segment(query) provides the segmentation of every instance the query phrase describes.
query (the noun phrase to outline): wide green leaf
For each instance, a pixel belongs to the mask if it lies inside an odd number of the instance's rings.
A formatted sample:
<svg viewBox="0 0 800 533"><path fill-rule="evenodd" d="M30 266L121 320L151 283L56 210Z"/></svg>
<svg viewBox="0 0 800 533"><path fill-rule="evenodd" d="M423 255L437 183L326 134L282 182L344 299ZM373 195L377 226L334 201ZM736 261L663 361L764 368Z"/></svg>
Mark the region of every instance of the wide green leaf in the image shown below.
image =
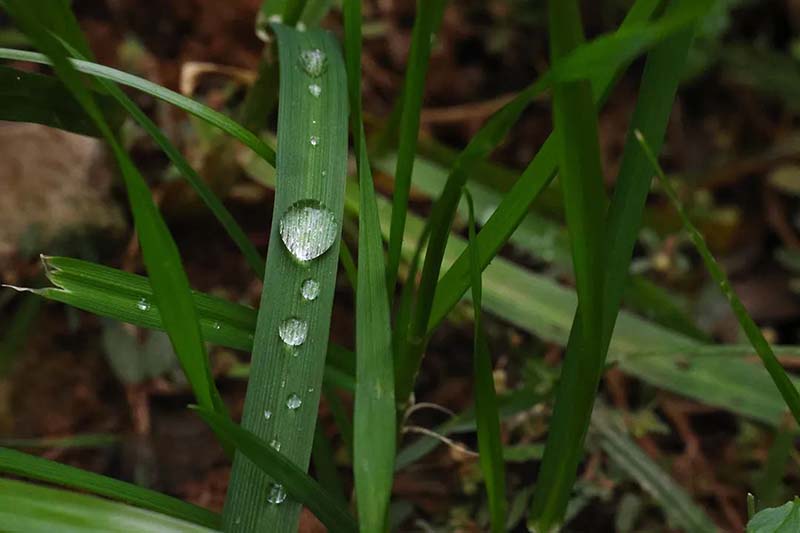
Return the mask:
<svg viewBox="0 0 800 533"><path fill-rule="evenodd" d="M747 524L746 533L794 533L800 530L800 499L796 497L793 501L788 502L779 507L765 509L757 513Z"/></svg>

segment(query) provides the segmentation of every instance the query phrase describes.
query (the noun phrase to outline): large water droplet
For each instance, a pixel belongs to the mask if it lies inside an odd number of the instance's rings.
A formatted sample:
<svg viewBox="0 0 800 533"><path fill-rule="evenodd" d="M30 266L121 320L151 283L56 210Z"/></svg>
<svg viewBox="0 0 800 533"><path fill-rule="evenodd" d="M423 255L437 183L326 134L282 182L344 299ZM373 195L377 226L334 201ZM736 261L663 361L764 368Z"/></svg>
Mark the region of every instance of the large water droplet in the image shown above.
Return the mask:
<svg viewBox="0 0 800 533"><path fill-rule="evenodd" d="M310 49L302 51L299 57L302 68L308 75L315 78L321 76L325 71L327 67L327 58L325 53L319 49Z"/></svg>
<svg viewBox="0 0 800 533"><path fill-rule="evenodd" d="M301 293L304 299L311 301L315 300L319 295L320 291L320 287L319 282L313 279L309 278L304 281L301 286Z"/></svg>
<svg viewBox="0 0 800 533"><path fill-rule="evenodd" d="M268 502L275 504L279 504L286 500L287 495L285 490L282 485L277 483L273 483L270 487L267 497Z"/></svg>
<svg viewBox="0 0 800 533"><path fill-rule="evenodd" d="M280 220L279 227L282 240L289 251L299 260L308 261L320 256L330 248L336 239L338 225L332 212L314 200L301 200L289 207Z"/></svg>
<svg viewBox="0 0 800 533"><path fill-rule="evenodd" d="M264 410L264 416L265 420L269 420L272 416L272 412L269 410Z"/></svg>
<svg viewBox="0 0 800 533"><path fill-rule="evenodd" d="M318 136L314 135L311 135L309 141L312 146L318 146L320 142L320 140Z"/></svg>
<svg viewBox="0 0 800 533"><path fill-rule="evenodd" d="M300 397L296 394L291 394L287 399L286 405L289 409L294 410L298 409L302 405L302 401Z"/></svg>
<svg viewBox="0 0 800 533"><path fill-rule="evenodd" d="M279 335L282 341L290 346L299 346L305 341L308 329L308 323L304 320L295 317L291 317L282 321L279 327Z"/></svg>
<svg viewBox="0 0 800 533"><path fill-rule="evenodd" d="M319 97L321 94L322 90L321 86L315 83L313 83L308 86L309 93L315 97Z"/></svg>
<svg viewBox="0 0 800 533"><path fill-rule="evenodd" d="M151 305L147 299L143 298L141 298L137 303L137 308L142 311L149 311L151 307Z"/></svg>
<svg viewBox="0 0 800 533"><path fill-rule="evenodd" d="M281 443L276 439L274 439L270 442L270 446L277 451L280 451L281 447Z"/></svg>

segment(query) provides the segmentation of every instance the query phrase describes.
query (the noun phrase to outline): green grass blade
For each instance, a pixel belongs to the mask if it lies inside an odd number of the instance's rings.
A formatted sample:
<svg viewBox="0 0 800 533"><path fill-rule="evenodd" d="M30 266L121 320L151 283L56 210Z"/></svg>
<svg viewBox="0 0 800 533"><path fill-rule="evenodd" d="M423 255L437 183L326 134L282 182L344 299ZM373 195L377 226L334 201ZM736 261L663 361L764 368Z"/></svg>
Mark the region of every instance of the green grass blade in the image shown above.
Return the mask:
<svg viewBox="0 0 800 533"><path fill-rule="evenodd" d="M602 282L605 286L601 304L601 330L594 329L591 342L586 332L588 317L581 310L584 304L579 306L569 341L560 383L544 461L534 496L532 521L539 521L538 526L546 530L560 520L566 507L571 487L583 450L583 441L589 422L595 393L601 374L627 280L628 267L638 231L650 180L643 160L635 148L633 137L629 135L614 196L608 216L608 237ZM662 140L692 35L690 30L679 34L661 44L651 55L646 66L640 95L633 117L633 127L644 127ZM588 342L600 352L595 353L594 367L588 371L585 356ZM663 19L673 16L691 2L674 4Z"/></svg>
<svg viewBox="0 0 800 533"><path fill-rule="evenodd" d="M209 533L214 530L165 515L92 496L51 488L14 480L0 479L0 522L4 531L11 533L33 533L57 531L75 533L95 533L101 531L111 533L126 533L132 531L147 533Z"/></svg>
<svg viewBox="0 0 800 533"><path fill-rule="evenodd" d="M5 448L0 448L0 472L60 485L85 491L117 500L139 507L211 528L216 529L221 526L221 517L217 514L167 495L128 483L91 472Z"/></svg>
<svg viewBox="0 0 800 533"><path fill-rule="evenodd" d="M208 107L194 100L149 81L113 68L87 61L72 59L70 61L75 70L82 73L109 80L135 89L171 104L215 126L238 140L274 167L275 161L275 151L257 136L227 116ZM42 64L52 64L45 54L6 48L0 48L0 58L9 60L30 62Z"/></svg>
<svg viewBox="0 0 800 533"><path fill-rule="evenodd" d="M198 407L197 412L215 431L228 435L239 451L247 457L258 468L280 482L283 490L294 499L308 507L330 531L343 532L356 532L357 528L354 521L345 508L340 505L311 478L292 461L252 433L234 424L230 420ZM240 523L244 521L244 517L235 516L233 522L236 526L238 518ZM276 527L267 527L262 531L277 531ZM265 506L263 497L259 499L259 506ZM226 527L225 531L231 530Z"/></svg>
<svg viewBox="0 0 800 533"><path fill-rule="evenodd" d="M775 433L774 438L769 450L763 470L756 480L756 490L761 508L779 504L783 486L783 482L792 453L796 434L792 419L787 419Z"/></svg>
<svg viewBox="0 0 800 533"><path fill-rule="evenodd" d="M711 533L718 530L711 518L693 502L691 496L671 479L650 457L627 436L626 431L611 419L611 414L604 409L597 409L592 418L592 427L598 434L601 448L608 454L610 460L633 479L659 504L659 508L671 519L670 521L688 533Z"/></svg>
<svg viewBox="0 0 800 533"><path fill-rule="evenodd" d="M161 310L166 330L199 403L206 407L224 412L224 406L212 378L195 308L192 301L188 281L182 267L179 253L166 225L155 205L146 183L108 125L81 78L74 69L59 39L42 26L40 19L41 11L28 3L17 0L2 0L1 4L23 30L50 59L57 74L99 129L108 143L121 171L126 186L144 261L149 273L155 299Z"/></svg>
<svg viewBox="0 0 800 533"><path fill-rule="evenodd" d="M347 501L344 494L343 484L338 473L337 467L331 443L325 433L321 423L318 421L314 437L314 441L312 451L312 459L314 466L316 476L320 484L330 497L343 507L347 507Z"/></svg>
<svg viewBox="0 0 800 533"><path fill-rule="evenodd" d="M642 132L637 129L636 136L642 148L658 177L669 199L678 213L688 234L691 241L697 250L711 276L718 285L730 304L732 310L748 339L761 359L763 364L792 414L795 420L800 424L800 394L781 365L759 328L752 319L732 288L725 273L716 261L707 246L703 237L692 223L684 209L674 189L661 168L652 150L647 143Z"/></svg>
<svg viewBox="0 0 800 533"><path fill-rule="evenodd" d="M280 94L278 118L278 168L276 192L263 292L254 345L250 380L241 425L266 442L278 441L286 457L303 470L307 468L311 450L327 349L343 213L347 156L347 95L345 70L339 47L331 34L320 30L298 31L275 23L280 61ZM235 458L224 516L228 531L296 531L301 504L290 499L278 505L266 505L263 500L273 482L250 460L240 454ZM279 332L284 321L293 318L306 322L305 340L300 345L290 346L281 339ZM306 300L301 294L301 286L308 278L317 281L320 290L316 299ZM320 217L296 220L294 216L315 205L325 210L313 211ZM321 254L307 261L298 261L284 242L281 233L282 219L287 241L301 258ZM301 53L316 49L328 59L320 62L320 53L305 58L315 61L302 63ZM315 97L308 88L310 84L319 84L321 93ZM319 249L304 244L321 237ZM268 420L264 415L265 409L273 414Z"/></svg>
<svg viewBox="0 0 800 533"><path fill-rule="evenodd" d="M123 91L112 82L100 77L95 77L100 86L126 110L154 140L186 179L201 199L218 220L240 250L251 267L259 278L263 278L264 270L264 261L260 254L222 202L160 129ZM86 59L76 55L78 50L72 50L72 55L81 59Z"/></svg>
<svg viewBox="0 0 800 533"><path fill-rule="evenodd" d="M488 496L491 528L492 533L504 532L507 512L507 504L505 490L505 475L498 406L494 385L493 369L482 324L482 291L481 272L476 247L471 245L472 255L472 297L474 313L474 341L473 370L475 386L475 405L480 463ZM472 198L467 189L464 189L469 211L469 240L472 245L476 237L474 210Z"/></svg>
<svg viewBox="0 0 800 533"><path fill-rule="evenodd" d="M575 337L580 350L575 353L580 357L579 372L562 374L542 465L537 480L528 527L534 531L548 532L561 526L583 446L583 440L588 424L574 423L563 399L570 393L569 403L592 405L603 369L605 356L602 348L605 218L606 197L603 182L595 105L593 101L590 81L557 82L553 88L553 118L560 174L573 260L579 305L577 315L583 327ZM554 63L568 54L584 40L578 5L575 0L552 0L548 3L551 56Z"/></svg>
<svg viewBox="0 0 800 533"><path fill-rule="evenodd" d="M386 272L383 255L383 245L372 174L369 164L361 110L361 0L346 0L344 6L348 84L351 115L351 130L354 138L359 186L359 244L356 301L356 387L354 411L354 474L360 532L385 531L393 482L396 434L394 383L394 367L388 293L385 278Z"/></svg>
<svg viewBox="0 0 800 533"><path fill-rule="evenodd" d="M61 449L86 448L101 448L117 444L122 440L117 435L109 434L99 433L97 434L80 434L63 437L54 437L50 438L46 437L36 438L12 437L6 437L0 438L0 447L13 448L44 449L54 448Z"/></svg>
<svg viewBox="0 0 800 533"><path fill-rule="evenodd" d="M406 73L402 93L402 108L399 129L399 139L397 165L394 176L395 182L394 186L392 220L389 241L387 273L387 286L393 293L398 272L411 184L411 178L416 151L425 81L429 61L432 35L436 30L435 26L441 19L446 0L417 0L416 18L413 28Z"/></svg>
<svg viewBox="0 0 800 533"><path fill-rule="evenodd" d="M19 70L2 66L0 70L0 120L37 123L75 133L97 137L101 135L98 129L64 85L54 77ZM95 95L99 107L114 126L121 124L123 118L114 102L104 95Z"/></svg>

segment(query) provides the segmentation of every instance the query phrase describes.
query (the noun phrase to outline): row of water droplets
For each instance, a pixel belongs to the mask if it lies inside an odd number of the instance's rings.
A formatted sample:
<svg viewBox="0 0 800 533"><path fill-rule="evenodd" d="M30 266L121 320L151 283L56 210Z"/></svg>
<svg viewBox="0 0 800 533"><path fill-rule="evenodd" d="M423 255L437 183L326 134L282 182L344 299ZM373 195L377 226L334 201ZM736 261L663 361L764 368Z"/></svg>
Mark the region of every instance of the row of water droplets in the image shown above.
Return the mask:
<svg viewBox="0 0 800 533"><path fill-rule="evenodd" d="M298 262L307 263L316 259L329 250L335 241L338 227L334 214L317 200L305 199L294 203L288 208L279 221L279 230L282 242L286 248ZM316 48L301 51L299 58L300 67L312 79L308 87L309 93L317 99L323 93L318 79L323 75L327 67L327 58L322 50ZM297 350L305 342L308 331L308 323L305 319L291 315L280 322L278 332L281 341L297 355ZM320 293L320 283L311 277L302 282L299 288L300 295L303 300L309 302L316 300ZM273 504L279 504L286 500L287 495L283 485L274 482L269 489L266 500ZM297 393L292 393L286 399L286 407L293 411L299 409L304 401ZM321 143L318 135L311 135L309 141L314 148ZM280 451L281 445L276 438L269 443L276 451ZM274 414L267 408L263 413L265 420L270 420ZM308 392L313 392L313 388L309 388Z"/></svg>

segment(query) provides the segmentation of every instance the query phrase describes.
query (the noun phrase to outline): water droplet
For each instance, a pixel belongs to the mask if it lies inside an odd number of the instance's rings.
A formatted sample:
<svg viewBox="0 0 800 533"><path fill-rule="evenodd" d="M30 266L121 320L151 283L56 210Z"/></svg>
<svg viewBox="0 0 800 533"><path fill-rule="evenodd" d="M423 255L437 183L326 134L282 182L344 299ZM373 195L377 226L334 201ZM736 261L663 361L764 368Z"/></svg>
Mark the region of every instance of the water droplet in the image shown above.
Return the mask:
<svg viewBox="0 0 800 533"><path fill-rule="evenodd" d="M274 439L270 442L270 446L277 451L280 451L281 447L281 443L275 439Z"/></svg>
<svg viewBox="0 0 800 533"><path fill-rule="evenodd" d="M264 410L264 417L267 421L268 420L272 417L272 412L269 410Z"/></svg>
<svg viewBox="0 0 800 533"><path fill-rule="evenodd" d="M319 97L321 95L322 89L318 84L314 83L308 86L308 89L311 95L315 97Z"/></svg>
<svg viewBox="0 0 800 533"><path fill-rule="evenodd" d="M142 311L149 311L151 307L151 305L146 298L141 298L137 303L137 308Z"/></svg>
<svg viewBox="0 0 800 533"><path fill-rule="evenodd" d="M314 135L312 135L309 140L311 145L313 146L317 146L319 144L320 140L318 136Z"/></svg>
<svg viewBox="0 0 800 533"><path fill-rule="evenodd" d="M287 399L286 404L289 409L294 410L298 409L302 405L302 401L300 397L296 394L291 394Z"/></svg>
<svg viewBox="0 0 800 533"><path fill-rule="evenodd" d="M304 281L301 286L301 293L304 299L311 301L315 300L319 295L320 291L320 287L319 282L313 279L309 278Z"/></svg>
<svg viewBox="0 0 800 533"><path fill-rule="evenodd" d="M242 520L241 517L236 517L234 521L234 524L237 525L241 524Z"/></svg>
<svg viewBox="0 0 800 533"><path fill-rule="evenodd" d="M321 174L323 177L327 176L327 171L322 169Z"/></svg>
<svg viewBox="0 0 800 533"><path fill-rule="evenodd" d="M282 379L281 384L281 388L285 388L286 382L286 380L284 379Z"/></svg>
<svg viewBox="0 0 800 533"><path fill-rule="evenodd" d="M313 387L309 387L308 390L309 393L313 393L314 389Z"/></svg>
<svg viewBox="0 0 800 533"><path fill-rule="evenodd" d="M299 58L303 70L310 76L316 78L322 75L325 71L327 67L327 58L325 53L319 49L311 49L302 51Z"/></svg>
<svg viewBox="0 0 800 533"><path fill-rule="evenodd" d="M282 16L279 14L274 14L269 17L269 22L274 23L282 23L283 21Z"/></svg>
<svg viewBox="0 0 800 533"><path fill-rule="evenodd" d="M221 328L221 324L217 321L216 321L212 324L212 328L215 330L220 330Z"/></svg>
<svg viewBox="0 0 800 533"><path fill-rule="evenodd" d="M285 500L287 495L284 488L281 484L273 483L270 488L267 497L268 502L275 504L280 504Z"/></svg>
<svg viewBox="0 0 800 533"><path fill-rule="evenodd" d="M279 327L279 335L282 341L290 346L299 346L305 341L308 329L308 323L304 320L295 317L291 317L282 321Z"/></svg>
<svg viewBox="0 0 800 533"><path fill-rule="evenodd" d="M330 248L335 241L338 229L338 225L332 212L314 200L301 200L289 207L280 220L279 227L283 243L296 259L303 261L308 261L320 256Z"/></svg>
<svg viewBox="0 0 800 533"><path fill-rule="evenodd" d="M307 28L306 24L304 22L300 21L299 21L296 26L296 29L301 32L305 32Z"/></svg>

